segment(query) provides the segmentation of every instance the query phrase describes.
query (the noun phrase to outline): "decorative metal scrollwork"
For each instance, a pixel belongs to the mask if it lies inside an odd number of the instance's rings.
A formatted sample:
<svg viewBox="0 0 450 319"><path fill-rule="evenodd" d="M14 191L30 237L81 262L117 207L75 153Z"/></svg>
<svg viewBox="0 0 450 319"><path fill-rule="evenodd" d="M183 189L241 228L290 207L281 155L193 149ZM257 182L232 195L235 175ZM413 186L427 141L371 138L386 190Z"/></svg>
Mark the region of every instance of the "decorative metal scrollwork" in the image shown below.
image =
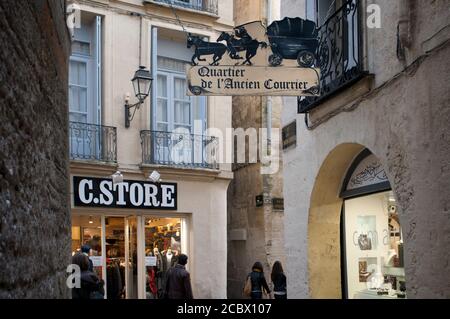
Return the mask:
<svg viewBox="0 0 450 319"><path fill-rule="evenodd" d="M219 169L216 156L218 147L218 138L200 135L171 132L153 131L141 131L142 160L143 164L155 164L173 166L177 166L189 168L202 168Z"/></svg>
<svg viewBox="0 0 450 319"><path fill-rule="evenodd" d="M362 57L362 50L360 42L360 25L361 23L359 18L360 4L360 0L348 0L318 28L318 34L317 65L321 71L320 86L321 91L319 96L313 97L299 98L299 113L306 113L323 99L355 80L363 74Z"/></svg>
<svg viewBox="0 0 450 319"><path fill-rule="evenodd" d="M106 126L79 122L69 122L69 129L70 153L70 158L74 160L89 160L114 163L117 163L117 132L115 127Z"/></svg>

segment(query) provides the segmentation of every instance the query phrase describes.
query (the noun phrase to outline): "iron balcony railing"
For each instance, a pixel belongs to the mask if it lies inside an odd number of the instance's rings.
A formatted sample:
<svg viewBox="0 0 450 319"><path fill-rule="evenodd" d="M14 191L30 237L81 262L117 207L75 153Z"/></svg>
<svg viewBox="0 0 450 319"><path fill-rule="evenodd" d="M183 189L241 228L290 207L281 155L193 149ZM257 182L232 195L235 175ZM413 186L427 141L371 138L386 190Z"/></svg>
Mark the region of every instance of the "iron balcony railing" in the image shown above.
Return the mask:
<svg viewBox="0 0 450 319"><path fill-rule="evenodd" d="M199 135L171 132L153 131L141 131L142 159L142 164L153 164L187 168L197 168L220 169L217 161L218 143L218 139L214 137Z"/></svg>
<svg viewBox="0 0 450 319"><path fill-rule="evenodd" d="M174 6L181 7L194 10L207 12L216 15L218 15L218 0L151 0L154 2L168 4L170 4Z"/></svg>
<svg viewBox="0 0 450 319"><path fill-rule="evenodd" d="M321 72L320 87L320 96L314 97L299 98L298 109L299 113L305 113L312 109L335 93L357 81L365 74L362 61L361 20L360 16L361 12L361 0L347 0L344 4L329 17L318 29L318 39L319 43L316 55L316 66L320 68Z"/></svg>
<svg viewBox="0 0 450 319"><path fill-rule="evenodd" d="M114 127L76 122L69 122L70 156L71 160L87 160L113 163L117 163L117 134L116 127Z"/></svg>

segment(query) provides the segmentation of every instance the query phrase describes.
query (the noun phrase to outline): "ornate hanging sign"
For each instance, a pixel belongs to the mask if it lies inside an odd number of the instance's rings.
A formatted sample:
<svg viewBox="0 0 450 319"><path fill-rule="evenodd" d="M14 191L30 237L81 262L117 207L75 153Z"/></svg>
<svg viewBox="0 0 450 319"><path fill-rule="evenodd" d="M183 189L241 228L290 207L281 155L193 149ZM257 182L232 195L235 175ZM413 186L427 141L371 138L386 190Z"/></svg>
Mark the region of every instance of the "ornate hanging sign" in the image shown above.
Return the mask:
<svg viewBox="0 0 450 319"><path fill-rule="evenodd" d="M317 67L316 54L318 41L316 27L314 22L297 18L286 18L280 21L275 21L266 29L260 21L248 23L235 28L233 35L223 31L215 42L206 42L199 37L189 34L187 41L188 48L194 48L195 52L192 58L192 67L187 68L189 90L188 95L208 95L215 96L224 95L231 96L235 95L306 96L319 95L319 85L320 71Z"/></svg>

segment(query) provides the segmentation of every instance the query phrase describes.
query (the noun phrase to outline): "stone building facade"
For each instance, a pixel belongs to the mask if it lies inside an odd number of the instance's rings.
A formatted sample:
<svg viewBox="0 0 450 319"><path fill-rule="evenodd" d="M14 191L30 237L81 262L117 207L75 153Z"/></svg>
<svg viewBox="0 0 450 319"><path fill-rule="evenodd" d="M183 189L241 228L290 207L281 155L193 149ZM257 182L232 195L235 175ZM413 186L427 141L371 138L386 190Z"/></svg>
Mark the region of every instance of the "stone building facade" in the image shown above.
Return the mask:
<svg viewBox="0 0 450 319"><path fill-rule="evenodd" d="M350 15L342 20L349 35L353 26L358 32L359 42L335 33L340 49L322 57L323 61L338 64L337 59L342 58L347 63L352 58L358 58L359 78L349 74L341 79L345 86L328 86L329 91L322 91L323 97L316 101L285 98L282 119L284 125L297 121L297 145L284 152L285 233L287 256L288 293L290 298L354 298L358 294L348 294L345 272L349 272L348 264L349 252L343 239L347 234L342 219L348 217L347 207L348 199L342 196L352 165L365 149L370 151L384 170L386 180L393 193L392 201L396 203L402 231L401 238L407 298L450 298L449 260L448 247L450 243L450 189L449 185L450 169L450 131L449 85L447 80L450 66L450 15L447 1L363 1L337 2L324 8L313 1L282 1L281 16L299 15L318 22L319 27L342 15L338 4L343 5L352 13L356 4L360 22L352 24ZM380 28L373 26L373 13L380 12ZM353 56L348 49L355 48L361 53ZM326 65L322 67L322 76L326 77ZM359 210L361 214L370 208L364 207ZM324 78L324 88L331 82ZM323 55L328 49L323 47Z"/></svg>
<svg viewBox="0 0 450 319"><path fill-rule="evenodd" d="M262 164L259 160L257 163L233 164L234 179L230 184L228 191L228 268L228 298L242 298L242 291L246 276L251 270L252 265L257 261L262 263L266 273L270 273L273 263L278 260L284 263L285 259L284 242L284 216L283 209L272 205L272 198L282 198L282 169L281 164L275 174L261 174ZM281 125L281 97L233 97L233 106L232 127L236 129L240 128L244 130L251 129L271 128L280 129ZM277 19L279 12L279 2L256 0L254 1L235 1L234 16L236 26L255 21L262 21L266 26L268 21ZM281 132L274 130L272 134L278 134L281 140ZM257 205L257 199L263 201ZM261 147L262 140L258 140ZM249 138L246 143L251 143Z"/></svg>
<svg viewBox="0 0 450 319"><path fill-rule="evenodd" d="M70 153L72 236L72 252L76 251L84 244L89 244L96 270L105 280L107 287L107 298L160 298L164 286L162 273L169 267L160 263L161 259L171 262L173 254L186 253L189 257L187 268L191 274L194 298L225 298L227 281L226 257L227 253L227 188L233 176L230 164L224 164L209 157L204 148L216 146L216 140L205 131L212 127L224 132L231 124L231 97L187 97L186 67L190 65L195 48L187 48L188 33L213 40L217 39L222 31L230 31L233 27L233 1L175 1L158 0L94 1L70 1L81 8L81 28L75 30L72 45L70 90L76 94L70 109ZM173 194L176 205L165 207L122 204L98 207L98 197L88 204L76 202L79 193L85 189L75 180L78 176L88 183L100 181L106 185L112 185L112 177L118 170L123 177L125 187L139 191L134 198L141 201L145 198L139 196L141 187L155 187L149 176L154 170L160 174L162 185L177 186ZM131 105L137 102L131 80L139 66L144 66L151 72L153 83L150 95L135 112L128 128L125 124L125 105L127 94ZM90 70L91 82L87 85L88 95L96 97L87 101L87 111L79 101L84 97L78 93L86 87L77 75L85 71L85 66ZM108 276L113 267L120 268L124 274L114 280ZM157 257L157 267L150 257ZM77 105L84 108L82 113ZM157 291L150 290L156 285Z"/></svg>
<svg viewBox="0 0 450 319"><path fill-rule="evenodd" d="M66 268L70 261L70 233L68 146L67 81L68 56L70 43L65 18L65 1L1 1L0 6L0 41L3 45L0 54L0 140L0 298L64 298L70 296L66 284Z"/></svg>

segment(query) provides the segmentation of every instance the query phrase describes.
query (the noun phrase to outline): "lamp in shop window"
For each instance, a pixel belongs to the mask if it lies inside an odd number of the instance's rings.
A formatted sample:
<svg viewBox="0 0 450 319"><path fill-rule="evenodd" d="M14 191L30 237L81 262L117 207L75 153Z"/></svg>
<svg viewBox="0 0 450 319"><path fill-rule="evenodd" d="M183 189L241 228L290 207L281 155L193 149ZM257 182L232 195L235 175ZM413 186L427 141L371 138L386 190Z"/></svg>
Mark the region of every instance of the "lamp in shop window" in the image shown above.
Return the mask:
<svg viewBox="0 0 450 319"><path fill-rule="evenodd" d="M92 216L89 216L89 224L93 224Z"/></svg>
<svg viewBox="0 0 450 319"><path fill-rule="evenodd" d="M149 96L153 79L150 73L151 72L144 67L146 66L140 66L138 70L135 72L134 76L131 81L132 81L133 86L136 98L139 99L137 103L130 105L129 102L129 95L126 96L125 101L125 127L128 128L130 127L130 124L133 119L136 112L144 102L147 97ZM134 109L133 113L131 115L131 109Z"/></svg>

